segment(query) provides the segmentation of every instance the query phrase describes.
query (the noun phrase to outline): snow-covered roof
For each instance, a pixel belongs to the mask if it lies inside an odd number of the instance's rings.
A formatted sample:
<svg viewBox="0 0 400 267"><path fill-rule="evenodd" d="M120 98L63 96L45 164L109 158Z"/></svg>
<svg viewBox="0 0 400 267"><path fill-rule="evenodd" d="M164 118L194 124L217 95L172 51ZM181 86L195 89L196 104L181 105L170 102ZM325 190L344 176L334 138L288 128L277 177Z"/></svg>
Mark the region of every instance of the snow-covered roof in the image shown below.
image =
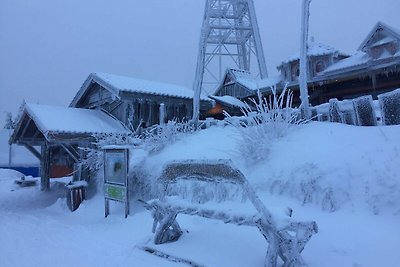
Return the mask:
<svg viewBox="0 0 400 267"><path fill-rule="evenodd" d="M279 76L275 76L277 77L271 77L259 80L255 79L245 79L241 78L237 79L237 82L249 89L254 90L262 89L267 88L271 88L279 83L281 80Z"/></svg>
<svg viewBox="0 0 400 267"><path fill-rule="evenodd" d="M355 67L361 65L365 63L370 59L368 55L362 51L358 51L353 55L349 57L342 60L341 60L325 69L322 73L328 73L330 72L348 68L351 67Z"/></svg>
<svg viewBox="0 0 400 267"><path fill-rule="evenodd" d="M309 42L308 45L308 53L307 51L308 56L320 56L334 54L345 56L349 56L347 54L340 51L328 45L317 42ZM282 63L288 63L299 59L300 57L300 52L297 52L290 57L283 61Z"/></svg>
<svg viewBox="0 0 400 267"><path fill-rule="evenodd" d="M185 87L177 85L133 78L129 77L105 73L91 73L88 77L75 97L72 102L70 106L75 106L81 97L82 97L93 81L98 83L105 88L111 91L117 95L121 92L131 92L148 94L155 95L174 97L192 99L194 94L194 91ZM204 100L209 100L206 96L202 96L201 99Z"/></svg>
<svg viewBox="0 0 400 267"><path fill-rule="evenodd" d="M103 112L99 110L83 109L77 108L53 106L26 103L25 105L24 112L33 120L40 131L46 136L51 133L69 133L84 134L107 133L127 133L128 131L122 123Z"/></svg>
<svg viewBox="0 0 400 267"><path fill-rule="evenodd" d="M256 79L252 77L250 72L242 70L232 69L228 70L234 75L235 81L248 89L253 90L263 89L266 88L270 88L274 86L280 82L281 80L279 76L274 77L270 77L263 79Z"/></svg>
<svg viewBox="0 0 400 267"><path fill-rule="evenodd" d="M334 64L330 66L320 74L322 75L326 74L328 75L334 72L342 71L352 69L361 69L366 67L377 66L383 62L386 64L388 59L394 64L399 64L400 51L393 55L389 53L386 49L379 57L375 59L370 57L369 55L361 51L356 52L355 54L348 58L341 60Z"/></svg>
<svg viewBox="0 0 400 267"><path fill-rule="evenodd" d="M376 33L381 31L385 31L391 36L387 36L392 38L394 38L393 37L399 40L400 40L400 30L397 29L386 24L382 22L378 22L372 29L365 39L364 40L360 45L358 49L359 51L363 50L364 51L366 46L370 43ZM377 42L390 42L390 40L386 37L379 41Z"/></svg>
<svg viewBox="0 0 400 267"><path fill-rule="evenodd" d="M226 95L222 96L211 96L209 97L219 102L227 104L233 106L239 107L241 108L245 108L246 106L246 104L238 99L232 96Z"/></svg>
<svg viewBox="0 0 400 267"><path fill-rule="evenodd" d="M381 60L385 60L389 58L393 58L394 60L400 56L400 51L393 55L388 52L389 51L384 50L382 54L377 58L371 58L366 52L365 48L368 46L372 47L382 45L393 41L397 39L400 40L400 31L397 30L379 21L373 28L366 38L361 44L358 49L358 51L349 57L341 60L334 64L330 66L321 73L321 75L327 74L331 74L339 71L353 69L360 69L368 65L372 65L379 64ZM382 31L387 31L387 35L371 44L375 33Z"/></svg>

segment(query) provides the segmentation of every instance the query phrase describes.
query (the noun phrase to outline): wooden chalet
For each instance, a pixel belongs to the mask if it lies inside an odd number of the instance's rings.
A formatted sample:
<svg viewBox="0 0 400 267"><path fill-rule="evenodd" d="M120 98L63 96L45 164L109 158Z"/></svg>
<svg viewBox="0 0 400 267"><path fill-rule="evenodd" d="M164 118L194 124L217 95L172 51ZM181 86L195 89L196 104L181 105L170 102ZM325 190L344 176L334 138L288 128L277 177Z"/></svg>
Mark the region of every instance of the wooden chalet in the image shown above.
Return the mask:
<svg viewBox="0 0 400 267"><path fill-rule="evenodd" d="M85 156L81 148L89 147L93 143L95 134L122 133L130 133L139 127L143 128L175 119L181 121L190 119L192 115L193 91L180 86L136 79L132 78L102 73L92 73L88 77L72 101L69 107L59 107L29 104L24 105L15 129L9 142L25 146L41 161L41 181L42 189L49 189L49 178L66 176L75 173L75 180L90 179L90 174L85 172L79 163ZM206 97L201 97L201 111L205 112L212 107L213 101ZM41 151L36 150L34 146L41 146Z"/></svg>
<svg viewBox="0 0 400 267"><path fill-rule="evenodd" d="M357 51L352 55L347 55L329 47L320 45L318 49L315 48L315 43L311 43L308 54L309 56L309 73L308 82L310 103L314 105L328 102L329 99L336 98L340 100L347 99L352 99L364 95L372 95L374 99L377 99L377 95L390 91L400 87L400 31L396 30L382 22L378 22L360 45ZM299 61L296 59L283 62L278 68L281 72L282 78L295 93L295 102L299 102L298 96L299 94L298 75Z"/></svg>
<svg viewBox="0 0 400 267"><path fill-rule="evenodd" d="M146 127L160 123L160 115L163 116L161 123L174 119L183 120L188 120L192 118L193 91L184 87L176 85L143 80L127 77L103 73L91 73L71 103L70 107L93 109L100 109L113 116L119 120L132 130L136 129L139 126ZM212 100L206 97L201 97L200 106L201 112L204 112L212 107Z"/></svg>
<svg viewBox="0 0 400 267"><path fill-rule="evenodd" d="M340 61L329 67L320 74L312 79L308 86L318 93L311 103L316 104L327 102L330 98L337 98L340 100L349 99L368 94L377 100L377 95L388 92L400 87L400 31L393 28L381 22L378 22L360 45L356 53L349 57Z"/></svg>
<svg viewBox="0 0 400 267"><path fill-rule="evenodd" d="M270 78L258 80L253 78L250 72L242 70L232 69L227 69L220 85L214 94L214 96L221 96L228 95L234 97L238 99L245 100L249 98L254 98L259 92L263 93L267 91L270 91L272 87L277 85L280 81L279 77Z"/></svg>
<svg viewBox="0 0 400 267"><path fill-rule="evenodd" d="M224 118L223 111L225 111L231 115L241 115L243 114L241 110L245 104L244 102L250 104L252 103L251 99L258 99L258 94L264 95L271 91L273 87L278 87L281 81L278 77L274 77L260 80L254 79L249 71L234 69L227 69L221 83L213 95L209 97L215 101L215 106L206 113L207 116L222 119Z"/></svg>
<svg viewBox="0 0 400 267"><path fill-rule="evenodd" d="M309 43L308 54L308 83L310 104L315 105L328 102L331 98L344 99L350 99L364 95L371 95L377 100L377 95L400 88L400 31L393 28L379 21L360 45L357 51L352 55L348 55L332 47L312 41ZM251 77L249 72L234 70L228 70L221 85L214 95L218 96L228 95L243 100L250 98L257 98L258 91L265 95L271 94L271 86L275 84L278 91L286 86L293 91L294 98L292 102L296 105L300 104L299 93L299 53L284 61L281 65L277 67L280 72L280 77L276 79L257 80Z"/></svg>

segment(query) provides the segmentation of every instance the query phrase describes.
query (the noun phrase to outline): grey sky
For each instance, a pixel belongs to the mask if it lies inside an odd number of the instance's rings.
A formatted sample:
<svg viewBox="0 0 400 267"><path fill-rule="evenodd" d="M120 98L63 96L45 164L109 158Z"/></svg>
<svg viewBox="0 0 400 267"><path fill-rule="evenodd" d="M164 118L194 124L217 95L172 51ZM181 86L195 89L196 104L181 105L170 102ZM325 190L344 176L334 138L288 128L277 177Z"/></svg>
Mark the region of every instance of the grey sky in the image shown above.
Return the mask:
<svg viewBox="0 0 400 267"><path fill-rule="evenodd" d="M0 0L0 126L4 124L5 111L12 111L14 116L23 100L35 103L67 106L90 72L105 72L178 84L191 88L194 75L204 4L204 0L121 0L117 1L99 0ZM400 0L313 0L311 4L310 33L318 41L328 44L346 52L353 53L377 21L382 21L396 28L400 28ZM283 60L299 50L301 0L254 0L268 68L270 75L277 74L276 67Z"/></svg>

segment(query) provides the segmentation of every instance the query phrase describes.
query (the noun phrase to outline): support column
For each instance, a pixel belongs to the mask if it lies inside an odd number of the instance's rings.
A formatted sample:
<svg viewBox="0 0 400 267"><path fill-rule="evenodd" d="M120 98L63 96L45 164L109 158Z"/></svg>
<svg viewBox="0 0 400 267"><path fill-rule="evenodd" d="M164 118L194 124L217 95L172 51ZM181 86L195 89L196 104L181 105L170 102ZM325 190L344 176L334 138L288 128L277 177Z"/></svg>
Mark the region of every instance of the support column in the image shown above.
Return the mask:
<svg viewBox="0 0 400 267"><path fill-rule="evenodd" d="M160 108L159 113L159 125L164 125L165 123L165 105L164 103L160 103L159 110Z"/></svg>
<svg viewBox="0 0 400 267"><path fill-rule="evenodd" d="M50 189L50 159L51 161L50 152L50 148L48 143L47 142L41 146L41 167L40 171L41 181L41 189L42 191L46 191Z"/></svg>

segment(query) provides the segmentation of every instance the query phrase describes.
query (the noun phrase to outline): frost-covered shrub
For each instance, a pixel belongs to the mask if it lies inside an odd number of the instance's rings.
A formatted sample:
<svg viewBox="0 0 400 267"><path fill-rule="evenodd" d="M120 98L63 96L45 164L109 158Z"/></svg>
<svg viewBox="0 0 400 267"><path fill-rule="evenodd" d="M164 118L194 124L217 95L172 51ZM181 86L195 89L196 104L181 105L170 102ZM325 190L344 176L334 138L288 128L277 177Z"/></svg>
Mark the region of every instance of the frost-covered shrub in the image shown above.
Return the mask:
<svg viewBox="0 0 400 267"><path fill-rule="evenodd" d="M384 125L399 125L400 123L400 89L398 89L391 92L385 93L378 96L380 107L381 107L382 119Z"/></svg>
<svg viewBox="0 0 400 267"><path fill-rule="evenodd" d="M148 200L156 197L157 193L156 182L156 177L154 177L154 174L150 173L148 169L142 167L141 162L136 162L130 166L129 171L129 177L128 186L130 195L134 196L134 199Z"/></svg>
<svg viewBox="0 0 400 267"><path fill-rule="evenodd" d="M259 97L258 101L252 99L251 104L246 104L246 107L242 109L243 115L239 120L225 113L227 123L233 126L237 129L238 154L246 160L248 164L253 164L268 158L271 145L273 141L286 135L294 125L305 123L300 118L298 110L291 108L293 95L291 91L285 89L278 95L274 87L270 98Z"/></svg>
<svg viewBox="0 0 400 267"><path fill-rule="evenodd" d="M12 114L11 112L7 112L6 114L6 118L4 126L4 129L14 129L15 127L16 121L12 119Z"/></svg>
<svg viewBox="0 0 400 267"><path fill-rule="evenodd" d="M369 181L365 181L364 191L366 202L370 210L375 214L379 214L382 210L386 208L391 209L395 209L395 211L400 212L400 181L394 177L389 173L381 173Z"/></svg>
<svg viewBox="0 0 400 267"><path fill-rule="evenodd" d="M81 161L84 167L88 168L92 172L96 172L103 169L104 164L104 158L103 147L111 145L125 145L123 146L129 145L134 146L140 144L142 141L138 137L138 136L133 133L126 134L112 133L108 133L106 134L98 134L94 135L95 141L91 147L80 148L85 152L86 156Z"/></svg>
<svg viewBox="0 0 400 267"><path fill-rule="evenodd" d="M184 134L192 133L196 131L195 125L190 121L186 121L180 122L177 120L173 120L161 125L155 125L151 127L146 129L143 136L143 145L144 149L150 152L156 152L161 150L167 145L171 144L175 142L184 136Z"/></svg>
<svg viewBox="0 0 400 267"><path fill-rule="evenodd" d="M346 188L340 186L332 183L326 179L326 175L319 169L317 165L309 163L294 169L290 173L286 173L282 175L272 177L267 180L267 186L271 194L287 195L297 199L302 202L303 205L310 203L317 204L324 210L332 212L338 210L344 203L348 202L350 195Z"/></svg>
<svg viewBox="0 0 400 267"><path fill-rule="evenodd" d="M368 95L369 96L363 96L356 98L352 100L353 102L354 109L356 116L357 125L362 126L376 126L377 124L376 114L375 114L373 106L373 101L372 96Z"/></svg>

